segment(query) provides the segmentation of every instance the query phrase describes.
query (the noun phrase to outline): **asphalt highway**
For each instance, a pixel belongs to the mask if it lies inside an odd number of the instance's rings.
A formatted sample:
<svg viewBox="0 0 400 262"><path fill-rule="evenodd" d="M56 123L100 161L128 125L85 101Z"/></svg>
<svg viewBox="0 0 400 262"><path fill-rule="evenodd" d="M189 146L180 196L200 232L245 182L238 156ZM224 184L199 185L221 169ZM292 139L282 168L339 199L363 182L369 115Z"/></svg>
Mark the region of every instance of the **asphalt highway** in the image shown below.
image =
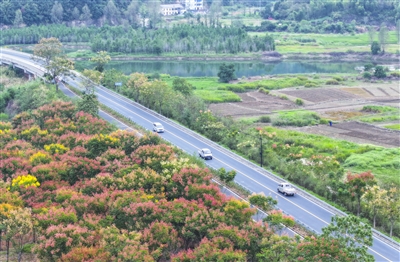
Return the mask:
<svg viewBox="0 0 400 262"><path fill-rule="evenodd" d="M292 216L300 223L305 225L310 229L318 233L322 233L322 228L326 226L330 223L331 219L337 212L334 208L305 193L298 194L293 197L287 197L277 193L277 184L282 180L274 176L270 173L257 167L248 161L219 146L211 141L192 131L124 97L103 87L99 87L95 89L99 102L130 119L148 130L152 130L152 122L160 122L165 127L165 133L159 133L161 137L190 154L197 154L197 149L205 147L211 149L213 155L213 159L206 162L210 167L217 169L222 167L228 170L236 170L237 174L234 181L251 191L256 193L263 192L266 196L270 195L278 200L278 208L287 214ZM400 261L400 258L398 246L387 244L384 237L376 237L375 233L373 241L373 246L368 251L375 257L376 261ZM13 57L15 61L27 64L27 60L31 60L31 55L4 49L0 49L0 55L8 58ZM79 88L81 87L79 77L65 77L64 80L69 85Z"/></svg>

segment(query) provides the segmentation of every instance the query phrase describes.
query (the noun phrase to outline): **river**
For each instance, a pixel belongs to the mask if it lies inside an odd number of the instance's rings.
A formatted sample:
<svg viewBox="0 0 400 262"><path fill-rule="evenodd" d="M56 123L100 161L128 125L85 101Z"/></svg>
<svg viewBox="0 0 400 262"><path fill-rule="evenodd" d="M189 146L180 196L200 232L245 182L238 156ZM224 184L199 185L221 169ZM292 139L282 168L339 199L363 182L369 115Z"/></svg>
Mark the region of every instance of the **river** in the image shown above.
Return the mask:
<svg viewBox="0 0 400 262"><path fill-rule="evenodd" d="M237 77L282 74L296 74L329 73L355 73L358 71L354 68L362 66L369 62L322 62L304 61L306 62L294 61L271 62L249 61L243 62L229 61L228 63L233 63L235 66L235 73ZM187 77L216 77L220 66L224 62L218 61L112 61L104 68L109 69L114 68L128 75L134 72L153 73L168 74L172 76ZM76 61L75 67L79 70L86 68L93 68L94 65L86 61Z"/></svg>

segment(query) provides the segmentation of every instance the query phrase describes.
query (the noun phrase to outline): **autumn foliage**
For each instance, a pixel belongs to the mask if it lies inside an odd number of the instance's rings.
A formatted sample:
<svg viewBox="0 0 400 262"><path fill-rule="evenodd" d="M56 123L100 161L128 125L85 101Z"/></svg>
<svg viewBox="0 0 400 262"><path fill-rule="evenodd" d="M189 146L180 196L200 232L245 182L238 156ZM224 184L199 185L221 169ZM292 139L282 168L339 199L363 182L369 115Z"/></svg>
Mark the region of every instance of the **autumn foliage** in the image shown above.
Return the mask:
<svg viewBox="0 0 400 262"><path fill-rule="evenodd" d="M259 261L258 256L267 245L274 234L268 225L254 222L252 218L256 211L248 203L226 197L211 180L212 174L210 170L200 167L181 157L176 148L163 144L158 136L146 134L140 137L134 132L116 131L104 121L75 110L71 103L56 102L33 111L16 116L12 124L0 123L1 150L0 157L0 224L7 222L15 210L25 210L27 224L12 236L12 222L7 230L0 231L0 235L11 236L0 241L11 241L25 233L23 240L32 239L35 243L33 250L42 261L194 261ZM331 257L338 248L334 242L329 248L324 240L313 241ZM294 250L298 245L300 252L309 253L311 238L303 244L292 242ZM274 221L292 220L277 212Z"/></svg>

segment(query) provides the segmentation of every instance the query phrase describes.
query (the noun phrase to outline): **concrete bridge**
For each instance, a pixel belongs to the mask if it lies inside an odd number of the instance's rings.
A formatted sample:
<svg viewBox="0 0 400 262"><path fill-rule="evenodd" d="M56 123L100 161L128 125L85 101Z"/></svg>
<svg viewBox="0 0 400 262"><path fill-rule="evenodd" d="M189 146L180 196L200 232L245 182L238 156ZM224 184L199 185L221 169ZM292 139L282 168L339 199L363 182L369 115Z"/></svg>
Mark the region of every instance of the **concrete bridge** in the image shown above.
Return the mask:
<svg viewBox="0 0 400 262"><path fill-rule="evenodd" d="M0 65L7 65L21 69L24 73L25 77L30 80L32 79L41 78L43 79L46 69L33 61L29 54L21 55L21 52L17 52L9 49L0 48Z"/></svg>

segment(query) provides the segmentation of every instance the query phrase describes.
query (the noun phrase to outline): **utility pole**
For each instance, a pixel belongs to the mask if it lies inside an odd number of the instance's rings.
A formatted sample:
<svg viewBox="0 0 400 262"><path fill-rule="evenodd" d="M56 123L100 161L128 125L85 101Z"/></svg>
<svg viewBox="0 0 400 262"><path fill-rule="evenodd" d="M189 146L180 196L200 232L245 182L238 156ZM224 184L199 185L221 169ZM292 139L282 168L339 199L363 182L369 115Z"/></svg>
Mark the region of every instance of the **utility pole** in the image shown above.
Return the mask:
<svg viewBox="0 0 400 262"><path fill-rule="evenodd" d="M260 163L260 167L262 167L263 163L263 147L262 140L263 142L262 137L262 136L260 133L260 155L261 159Z"/></svg>

